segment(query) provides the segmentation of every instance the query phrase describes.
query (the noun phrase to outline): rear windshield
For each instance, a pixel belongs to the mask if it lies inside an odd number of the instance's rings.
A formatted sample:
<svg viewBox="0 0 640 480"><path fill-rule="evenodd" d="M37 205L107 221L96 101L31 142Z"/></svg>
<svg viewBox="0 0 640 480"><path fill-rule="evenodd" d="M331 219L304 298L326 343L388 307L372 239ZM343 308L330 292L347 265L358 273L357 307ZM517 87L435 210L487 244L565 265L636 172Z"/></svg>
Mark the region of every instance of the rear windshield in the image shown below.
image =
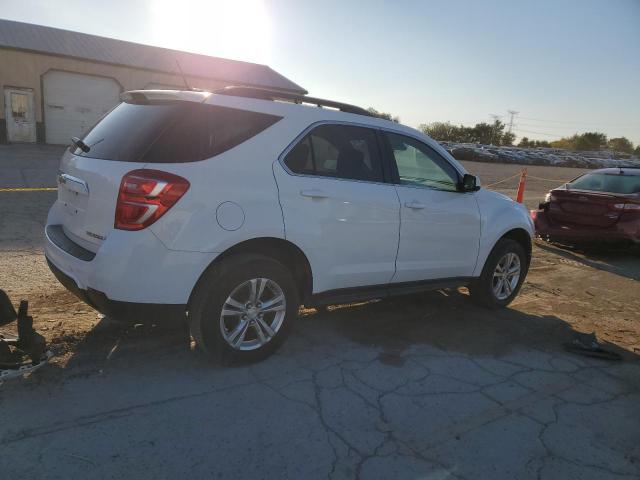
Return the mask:
<svg viewBox="0 0 640 480"><path fill-rule="evenodd" d="M588 173L578 178L569 184L569 188L621 194L629 194L640 193L640 175L609 174L603 173Z"/></svg>
<svg viewBox="0 0 640 480"><path fill-rule="evenodd" d="M91 148L86 153L76 147L74 154L98 159L145 163L181 163L197 161L212 157L230 149L256 135L282 118L280 117L249 111L189 102L166 102L145 104L121 103L91 129L82 141Z"/></svg>

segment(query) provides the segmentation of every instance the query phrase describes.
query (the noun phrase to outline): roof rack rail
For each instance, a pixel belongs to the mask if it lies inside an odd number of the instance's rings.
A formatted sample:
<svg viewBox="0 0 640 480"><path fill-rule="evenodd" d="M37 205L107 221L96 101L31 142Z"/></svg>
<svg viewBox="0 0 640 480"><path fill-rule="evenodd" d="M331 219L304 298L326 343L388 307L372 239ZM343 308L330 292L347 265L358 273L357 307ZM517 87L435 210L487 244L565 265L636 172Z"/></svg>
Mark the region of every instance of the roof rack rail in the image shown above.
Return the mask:
<svg viewBox="0 0 640 480"><path fill-rule="evenodd" d="M212 91L214 94L218 94L276 101L287 101L299 104L311 104L320 107L328 107L337 109L343 112L369 116L375 116L366 110L360 107L344 103L296 94L293 93L254 87L236 86L229 86L224 88Z"/></svg>

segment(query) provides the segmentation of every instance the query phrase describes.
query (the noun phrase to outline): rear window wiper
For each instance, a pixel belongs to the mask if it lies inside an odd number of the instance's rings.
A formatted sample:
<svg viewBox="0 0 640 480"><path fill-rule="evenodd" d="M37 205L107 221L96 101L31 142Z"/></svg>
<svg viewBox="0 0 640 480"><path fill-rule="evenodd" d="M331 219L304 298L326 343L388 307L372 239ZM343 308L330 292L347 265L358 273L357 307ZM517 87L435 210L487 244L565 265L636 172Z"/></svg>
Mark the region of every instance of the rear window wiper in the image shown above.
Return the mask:
<svg viewBox="0 0 640 480"><path fill-rule="evenodd" d="M90 147L77 137L72 137L71 140L74 145L85 153L89 152L90 151Z"/></svg>

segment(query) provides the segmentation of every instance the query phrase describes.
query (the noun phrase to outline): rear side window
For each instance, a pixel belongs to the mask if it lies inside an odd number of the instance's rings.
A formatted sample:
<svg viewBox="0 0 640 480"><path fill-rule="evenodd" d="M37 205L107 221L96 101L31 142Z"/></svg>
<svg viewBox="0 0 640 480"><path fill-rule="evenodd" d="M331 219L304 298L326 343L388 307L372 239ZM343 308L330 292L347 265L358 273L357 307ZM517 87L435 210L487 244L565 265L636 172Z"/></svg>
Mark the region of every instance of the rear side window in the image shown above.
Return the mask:
<svg viewBox="0 0 640 480"><path fill-rule="evenodd" d="M286 156L284 162L291 171L295 173L367 181L383 182L381 159L375 133L372 129L360 127L340 125L322 125L317 127L301 140Z"/></svg>
<svg viewBox="0 0 640 480"><path fill-rule="evenodd" d="M640 175L628 175L597 173L589 173L580 177L569 184L569 188L574 189L586 190L622 194L629 194L640 193Z"/></svg>
<svg viewBox="0 0 640 480"><path fill-rule="evenodd" d="M145 163L181 163L197 161L212 157L228 150L253 137L278 121L282 117L224 107L183 102L168 102L144 104L121 103L98 123L82 140L90 147L89 152L82 152L79 148L73 152L77 155L100 159Z"/></svg>

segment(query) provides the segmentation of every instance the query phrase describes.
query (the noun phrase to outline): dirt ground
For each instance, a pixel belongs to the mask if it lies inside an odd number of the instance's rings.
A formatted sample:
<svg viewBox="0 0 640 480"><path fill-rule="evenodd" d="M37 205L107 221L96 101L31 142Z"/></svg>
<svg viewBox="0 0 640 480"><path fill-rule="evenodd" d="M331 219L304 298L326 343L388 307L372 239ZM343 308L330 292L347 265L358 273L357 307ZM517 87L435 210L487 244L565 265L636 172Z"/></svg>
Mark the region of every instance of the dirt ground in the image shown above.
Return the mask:
<svg viewBox="0 0 640 480"><path fill-rule="evenodd" d="M520 322L524 319L543 319L540 323L526 321L528 332L522 334L535 334L537 328L543 343L550 327L554 336L545 340L557 344L564 338L568 338L572 330L585 333L594 332L602 339L631 354L640 352L640 283L640 255L637 250L616 250L583 252L551 245L540 241L535 244L531 269L520 295L506 312L513 322ZM172 332L148 326L123 326L106 319L65 290L55 279L47 267L42 254L42 232L48 208L55 198L55 192L0 192L0 285L16 303L23 298L28 299L36 327L51 343L56 356L53 362L64 368L70 357L105 358L125 341L151 337L158 341L172 341L184 334L178 330ZM460 304L467 310L465 289L461 291L413 297L398 311L390 309L388 318L382 320L385 332L407 315L421 317L424 309L437 311L437 321L429 321L429 335L450 346L458 341L466 343L464 348L474 350L474 344L485 342L483 338L450 332ZM529 175L547 180L528 180L525 201L533 209L550 188L581 174L580 169L535 166L527 168ZM481 177L485 186L518 173L522 166L464 162L467 169ZM363 311L367 317L371 314L370 308L351 308L347 317L349 324L357 324ZM513 196L519 178L515 178L492 187ZM442 295L461 295L463 302L455 301L449 309ZM317 316L312 309L302 315Z"/></svg>
<svg viewBox="0 0 640 480"><path fill-rule="evenodd" d="M304 310L281 349L264 361L249 365L219 366L196 353L184 328L165 329L146 325L123 326L103 317L68 293L49 272L42 254L44 222L56 192L0 192L0 284L17 304L21 297L29 300L36 327L47 339L56 355L50 364L22 380L7 380L0 388L0 472L9 479L58 478L227 478L384 479L389 478L603 480L640 477L640 255L631 251L583 252L540 243L535 246L533 264L522 292L509 308L492 311L474 305L463 288L346 306L332 306L325 312ZM53 147L0 147L0 187L53 185L59 153ZM579 174L575 170L532 166L528 186L525 202L533 208L549 188ZM579 356L562 347L580 333L594 332L624 358L615 362ZM518 165L466 164L487 186L519 172ZM492 187L514 196L516 178Z"/></svg>

